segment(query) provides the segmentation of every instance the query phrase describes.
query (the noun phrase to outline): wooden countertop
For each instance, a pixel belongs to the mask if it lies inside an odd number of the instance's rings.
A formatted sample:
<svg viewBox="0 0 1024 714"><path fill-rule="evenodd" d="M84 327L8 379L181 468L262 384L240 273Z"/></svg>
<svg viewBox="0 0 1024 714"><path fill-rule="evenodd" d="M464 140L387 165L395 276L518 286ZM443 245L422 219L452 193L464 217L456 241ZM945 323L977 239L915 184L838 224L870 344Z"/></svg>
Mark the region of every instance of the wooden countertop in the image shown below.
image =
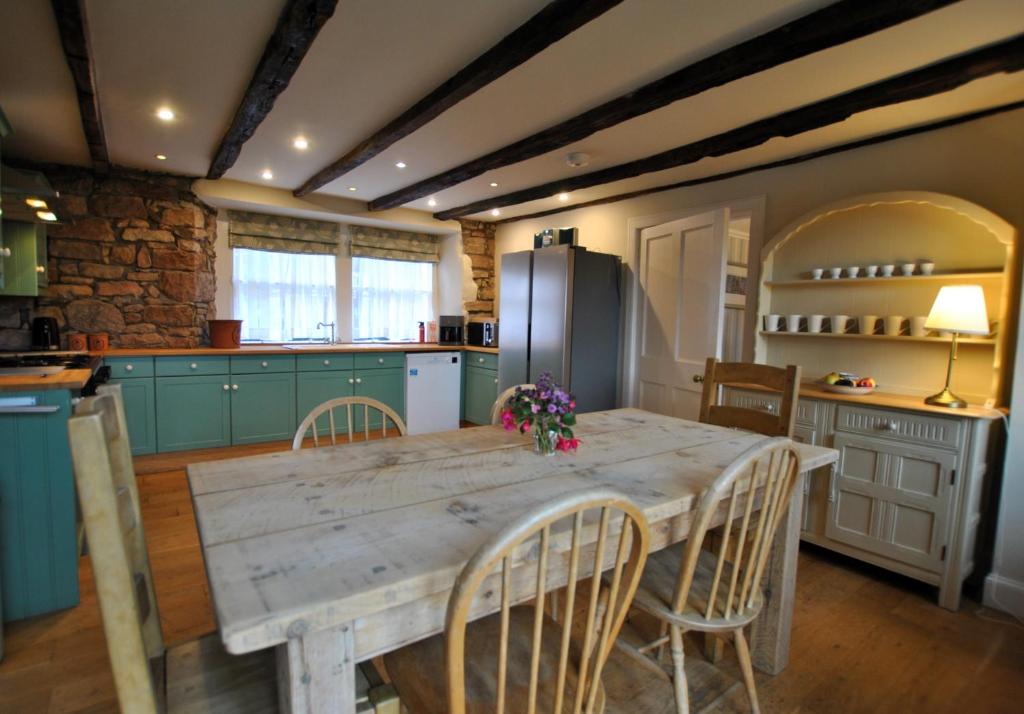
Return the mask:
<svg viewBox="0 0 1024 714"><path fill-rule="evenodd" d="M91 354L103 357L179 356L184 355L221 355L232 356L242 355L322 353L403 352L466 351L498 354L498 348L463 345L459 346L439 345L435 343L400 342L383 344L379 343L307 344L289 346L282 344L257 344L225 349L208 347L186 348L148 348L112 349Z"/></svg>
<svg viewBox="0 0 1024 714"><path fill-rule="evenodd" d="M1007 410L988 408L981 405L970 405L964 408L956 409L940 407L926 404L923 397L910 395L881 392L877 391L862 396L841 394L827 391L812 382L804 382L800 389L800 396L806 398L822 399L855 404L862 406L892 408L903 410L936 414L945 416L990 419L1000 418ZM774 391L758 385L742 383L728 385L729 386L757 391L770 392Z"/></svg>
<svg viewBox="0 0 1024 714"><path fill-rule="evenodd" d="M61 389L72 390L82 389L93 373L88 369L67 369L54 374L34 376L30 375L0 376L0 392L40 391Z"/></svg>

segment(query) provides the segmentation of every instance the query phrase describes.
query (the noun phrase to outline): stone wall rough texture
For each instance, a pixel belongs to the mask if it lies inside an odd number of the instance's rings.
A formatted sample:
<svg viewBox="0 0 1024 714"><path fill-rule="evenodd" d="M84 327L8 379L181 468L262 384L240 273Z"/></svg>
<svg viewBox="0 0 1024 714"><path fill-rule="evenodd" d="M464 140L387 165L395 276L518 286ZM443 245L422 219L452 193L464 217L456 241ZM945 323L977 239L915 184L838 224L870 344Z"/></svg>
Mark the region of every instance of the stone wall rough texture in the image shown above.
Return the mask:
<svg viewBox="0 0 1024 714"><path fill-rule="evenodd" d="M102 176L80 168L46 166L40 168L61 195L60 210L67 223L48 227L48 285L36 299L0 297L0 348L15 349L27 347L26 321L35 316L56 317L64 337L71 332L107 332L113 347L190 347L204 344L208 319L214 318L216 211L202 203L191 191L191 178L119 169Z"/></svg>
<svg viewBox="0 0 1024 714"><path fill-rule="evenodd" d="M458 219L462 229L463 252L471 259L474 280L478 288L477 300L465 304L465 310L471 316L494 316L495 297L495 236L496 224L466 219Z"/></svg>

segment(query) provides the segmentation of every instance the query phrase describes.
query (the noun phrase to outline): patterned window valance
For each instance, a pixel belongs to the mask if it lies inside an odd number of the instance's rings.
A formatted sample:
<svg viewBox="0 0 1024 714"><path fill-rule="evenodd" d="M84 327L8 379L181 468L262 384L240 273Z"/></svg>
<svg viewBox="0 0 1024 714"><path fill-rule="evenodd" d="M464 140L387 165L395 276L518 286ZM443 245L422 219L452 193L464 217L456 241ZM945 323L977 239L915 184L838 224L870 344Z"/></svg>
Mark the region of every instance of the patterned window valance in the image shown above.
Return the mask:
<svg viewBox="0 0 1024 714"><path fill-rule="evenodd" d="M311 254L338 254L340 242L340 228L338 224L294 217L237 211L228 211L229 223L229 246L234 247L283 252Z"/></svg>
<svg viewBox="0 0 1024 714"><path fill-rule="evenodd" d="M349 226L352 256L405 261L438 263L440 259L440 236L427 234L389 230L364 226Z"/></svg>

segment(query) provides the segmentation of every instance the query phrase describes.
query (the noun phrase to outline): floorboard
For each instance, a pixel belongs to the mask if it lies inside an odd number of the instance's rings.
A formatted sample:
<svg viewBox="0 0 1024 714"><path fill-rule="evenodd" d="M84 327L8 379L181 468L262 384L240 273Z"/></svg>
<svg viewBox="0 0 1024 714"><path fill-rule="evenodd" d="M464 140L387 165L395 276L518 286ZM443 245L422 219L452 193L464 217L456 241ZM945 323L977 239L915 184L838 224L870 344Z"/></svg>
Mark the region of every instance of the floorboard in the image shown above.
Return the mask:
<svg viewBox="0 0 1024 714"><path fill-rule="evenodd" d="M957 614L938 608L932 588L815 547L803 546L800 556L790 666L778 677L756 674L762 708L765 712L1000 712L1019 711L1024 695L1024 627L966 598ZM81 569L82 603L74 609L5 625L5 658L0 664L0 713L117 712L117 707L89 562L85 556ZM136 459L143 514L165 640L170 646L215 631L215 625L184 469L190 462L256 454L289 448L285 441L258 446L150 456ZM691 694L695 712L747 712L747 702L731 646L717 669L701 659L699 640L687 639L688 672L692 683L701 689ZM609 712L672 712L670 684L656 676L631 681L621 662L613 659L606 674L616 690L627 694L622 701L610 702Z"/></svg>

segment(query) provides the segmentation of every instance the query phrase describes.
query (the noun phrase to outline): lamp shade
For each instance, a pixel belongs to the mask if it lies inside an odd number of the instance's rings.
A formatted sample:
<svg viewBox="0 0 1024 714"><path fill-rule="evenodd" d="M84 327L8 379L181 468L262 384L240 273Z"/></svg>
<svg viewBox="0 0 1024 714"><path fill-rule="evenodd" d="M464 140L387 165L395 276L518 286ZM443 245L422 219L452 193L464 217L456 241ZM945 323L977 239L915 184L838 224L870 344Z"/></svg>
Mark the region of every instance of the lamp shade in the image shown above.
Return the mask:
<svg viewBox="0 0 1024 714"><path fill-rule="evenodd" d="M925 323L925 328L955 332L963 334L987 335L990 331L983 290L980 285L957 285L955 286L945 286L940 289Z"/></svg>

